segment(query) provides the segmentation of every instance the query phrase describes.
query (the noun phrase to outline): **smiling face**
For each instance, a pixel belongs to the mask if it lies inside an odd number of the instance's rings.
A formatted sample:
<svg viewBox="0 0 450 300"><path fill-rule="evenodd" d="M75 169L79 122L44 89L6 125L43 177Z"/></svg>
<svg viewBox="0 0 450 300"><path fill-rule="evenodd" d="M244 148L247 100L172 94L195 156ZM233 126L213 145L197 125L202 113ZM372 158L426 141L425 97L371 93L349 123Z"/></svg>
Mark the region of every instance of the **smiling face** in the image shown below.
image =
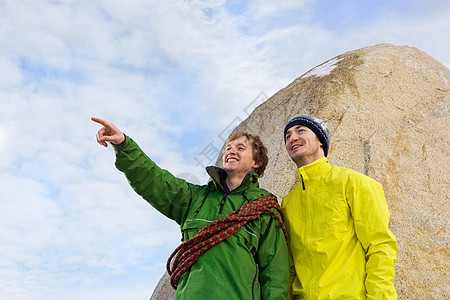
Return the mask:
<svg viewBox="0 0 450 300"><path fill-rule="evenodd" d="M297 125L288 129L286 133L286 149L288 153L292 160L296 163L298 167L308 164L324 156L322 145L317 136L312 130L307 127L299 125Z"/></svg>
<svg viewBox="0 0 450 300"><path fill-rule="evenodd" d="M256 163L253 157L253 150L251 142L244 136L242 136L231 141L225 146L223 155L222 159L223 167L227 172L227 174L245 174L252 170L257 168L261 165Z"/></svg>

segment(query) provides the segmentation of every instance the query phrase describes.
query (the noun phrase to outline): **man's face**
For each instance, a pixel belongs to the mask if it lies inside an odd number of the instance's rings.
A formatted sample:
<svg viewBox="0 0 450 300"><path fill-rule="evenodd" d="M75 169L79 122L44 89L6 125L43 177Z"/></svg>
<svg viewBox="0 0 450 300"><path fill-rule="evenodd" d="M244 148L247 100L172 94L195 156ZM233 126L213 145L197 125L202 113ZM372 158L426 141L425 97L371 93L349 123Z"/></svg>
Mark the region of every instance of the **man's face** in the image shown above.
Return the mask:
<svg viewBox="0 0 450 300"><path fill-rule="evenodd" d="M260 165L255 163L253 159L253 150L251 144L244 135L243 136L231 141L225 146L225 150L222 158L223 168L229 173L246 173L259 167Z"/></svg>
<svg viewBox="0 0 450 300"><path fill-rule="evenodd" d="M288 129L286 133L286 142L285 146L288 153L292 160L299 165L299 162L302 162L302 165L313 162L315 160L323 156L324 156L322 145L315 133L307 127L299 125L297 125Z"/></svg>

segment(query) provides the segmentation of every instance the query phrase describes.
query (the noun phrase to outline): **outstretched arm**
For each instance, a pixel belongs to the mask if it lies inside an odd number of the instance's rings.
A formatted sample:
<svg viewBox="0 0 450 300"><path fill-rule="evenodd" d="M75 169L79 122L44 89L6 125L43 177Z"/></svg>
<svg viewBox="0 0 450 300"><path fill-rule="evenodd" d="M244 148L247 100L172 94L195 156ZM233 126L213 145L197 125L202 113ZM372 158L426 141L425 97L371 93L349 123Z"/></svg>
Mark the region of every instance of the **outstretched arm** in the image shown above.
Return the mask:
<svg viewBox="0 0 450 300"><path fill-rule="evenodd" d="M92 116L91 120L104 126L98 132L96 136L97 142L101 145L105 147L107 147L107 142L111 142L113 144L120 144L124 142L125 141L125 137L123 133L114 125L102 119L93 117Z"/></svg>
<svg viewBox="0 0 450 300"><path fill-rule="evenodd" d="M116 126L104 120L92 116L91 120L104 126L96 134L97 142L102 146L107 147L107 142L112 143L116 156L116 164L117 169L124 173L133 189L160 212L180 224L183 222L192 197L191 187L194 188L194 185L188 183L184 180L175 177L169 172L158 167L140 148L130 137L126 137Z"/></svg>

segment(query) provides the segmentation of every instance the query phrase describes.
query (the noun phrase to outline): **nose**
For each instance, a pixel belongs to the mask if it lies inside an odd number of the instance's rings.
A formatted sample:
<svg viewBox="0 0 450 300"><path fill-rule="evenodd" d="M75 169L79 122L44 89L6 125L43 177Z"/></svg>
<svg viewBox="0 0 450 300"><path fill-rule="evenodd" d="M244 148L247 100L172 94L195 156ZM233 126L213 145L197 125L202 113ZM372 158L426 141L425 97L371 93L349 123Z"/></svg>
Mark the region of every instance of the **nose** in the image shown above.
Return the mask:
<svg viewBox="0 0 450 300"><path fill-rule="evenodd" d="M234 149L230 148L232 149L227 150L226 153L228 155L235 154L235 153Z"/></svg>
<svg viewBox="0 0 450 300"><path fill-rule="evenodd" d="M233 147L229 147L231 148L226 149L224 153L224 159L227 155L228 156L232 154L236 154L236 153Z"/></svg>
<svg viewBox="0 0 450 300"><path fill-rule="evenodd" d="M297 134L294 132L294 134L293 132L287 140L287 142L289 142L296 141L298 138Z"/></svg>

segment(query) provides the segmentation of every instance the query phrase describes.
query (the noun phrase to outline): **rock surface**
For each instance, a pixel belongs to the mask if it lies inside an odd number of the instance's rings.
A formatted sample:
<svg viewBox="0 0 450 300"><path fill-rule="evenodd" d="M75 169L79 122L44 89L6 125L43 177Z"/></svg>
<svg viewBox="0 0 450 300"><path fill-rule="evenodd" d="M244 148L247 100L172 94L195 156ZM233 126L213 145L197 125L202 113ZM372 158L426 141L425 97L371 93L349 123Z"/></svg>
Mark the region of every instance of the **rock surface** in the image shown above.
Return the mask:
<svg viewBox="0 0 450 300"><path fill-rule="evenodd" d="M292 116L302 113L314 115L325 121L331 130L331 145L328 157L331 164L351 168L367 175L382 183L386 196L391 215L390 228L397 238L399 249L395 284L399 299L450 299L450 284L449 279L450 259L448 227L450 211L448 173L449 169L449 88L450 70L425 53L411 47L382 44L345 53L318 66L300 77L259 106L235 131L245 130L260 136L269 150L270 160L264 176L260 180L261 186L278 196L279 200L293 188L297 182L296 167L286 154L283 138L283 130L286 123ZM173 293L164 276L151 299L173 299Z"/></svg>
<svg viewBox="0 0 450 300"><path fill-rule="evenodd" d="M151 300L169 300L175 299L175 291L170 284L170 278L167 272L166 272L160 280L153 293L150 299Z"/></svg>

